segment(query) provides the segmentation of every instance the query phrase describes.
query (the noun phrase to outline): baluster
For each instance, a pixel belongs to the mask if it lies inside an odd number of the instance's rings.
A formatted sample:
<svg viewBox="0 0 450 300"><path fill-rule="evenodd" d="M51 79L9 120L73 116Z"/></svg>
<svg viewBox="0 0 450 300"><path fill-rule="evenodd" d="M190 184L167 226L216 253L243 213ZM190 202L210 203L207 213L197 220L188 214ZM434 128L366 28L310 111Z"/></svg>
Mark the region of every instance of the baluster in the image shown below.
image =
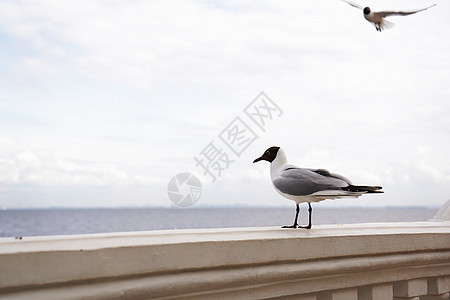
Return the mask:
<svg viewBox="0 0 450 300"><path fill-rule="evenodd" d="M393 288L394 300L402 300L406 299L411 300L420 300L418 296L423 296L427 294L427 279L420 278L422 279L414 279L397 282L394 283Z"/></svg>

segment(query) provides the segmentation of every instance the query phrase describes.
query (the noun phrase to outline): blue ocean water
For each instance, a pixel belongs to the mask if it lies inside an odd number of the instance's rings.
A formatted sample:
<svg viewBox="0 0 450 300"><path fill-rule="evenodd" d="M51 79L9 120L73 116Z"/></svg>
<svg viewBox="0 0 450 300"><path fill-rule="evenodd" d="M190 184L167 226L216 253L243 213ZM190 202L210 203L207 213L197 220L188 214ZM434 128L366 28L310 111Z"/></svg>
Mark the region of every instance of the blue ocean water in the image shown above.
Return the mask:
<svg viewBox="0 0 450 300"><path fill-rule="evenodd" d="M275 226L292 225L295 211L294 205L293 208L253 207L197 208L186 209L176 208L130 208L98 209L43 209L21 210L6 210L0 211L0 237L37 236L100 233L176 229L240 227ZM324 224L346 224L357 223L425 221L431 219L436 213L438 209L418 208L325 208L315 207L313 213L313 225ZM307 224L307 210L303 208L299 220L299 224Z"/></svg>

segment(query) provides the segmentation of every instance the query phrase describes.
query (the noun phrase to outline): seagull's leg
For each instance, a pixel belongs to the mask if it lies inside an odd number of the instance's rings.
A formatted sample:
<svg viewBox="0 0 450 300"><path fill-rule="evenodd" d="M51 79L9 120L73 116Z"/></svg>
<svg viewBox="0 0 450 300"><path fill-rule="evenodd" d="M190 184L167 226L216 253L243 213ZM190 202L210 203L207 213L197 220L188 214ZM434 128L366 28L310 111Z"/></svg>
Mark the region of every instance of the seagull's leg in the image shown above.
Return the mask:
<svg viewBox="0 0 450 300"><path fill-rule="evenodd" d="M308 206L309 206L308 210L309 214L309 222L307 226L300 226L297 228L300 228L311 229L312 225L312 207L310 202L308 202Z"/></svg>
<svg viewBox="0 0 450 300"><path fill-rule="evenodd" d="M299 204L296 204L296 213L295 217L294 224L290 226L282 226L282 228L297 228L298 226L298 217L300 210Z"/></svg>

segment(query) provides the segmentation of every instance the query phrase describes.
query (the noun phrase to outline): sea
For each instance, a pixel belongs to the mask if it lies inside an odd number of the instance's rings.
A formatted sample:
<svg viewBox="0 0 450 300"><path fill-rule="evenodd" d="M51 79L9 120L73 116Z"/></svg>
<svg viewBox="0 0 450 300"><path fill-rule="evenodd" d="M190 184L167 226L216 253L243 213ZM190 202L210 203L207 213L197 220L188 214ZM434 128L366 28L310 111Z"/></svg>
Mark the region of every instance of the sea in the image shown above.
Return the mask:
<svg viewBox="0 0 450 300"><path fill-rule="evenodd" d="M117 232L164 230L183 229L210 228L252 227L292 225L295 213L295 207L208 207L184 209L180 208L100 208L78 209L14 209L0 210L0 237L14 237L87 234ZM327 208L315 207L313 211L313 225L326 224L346 224L384 222L403 222L426 221L434 217L438 209L428 208ZM300 212L299 224L307 224L307 208Z"/></svg>

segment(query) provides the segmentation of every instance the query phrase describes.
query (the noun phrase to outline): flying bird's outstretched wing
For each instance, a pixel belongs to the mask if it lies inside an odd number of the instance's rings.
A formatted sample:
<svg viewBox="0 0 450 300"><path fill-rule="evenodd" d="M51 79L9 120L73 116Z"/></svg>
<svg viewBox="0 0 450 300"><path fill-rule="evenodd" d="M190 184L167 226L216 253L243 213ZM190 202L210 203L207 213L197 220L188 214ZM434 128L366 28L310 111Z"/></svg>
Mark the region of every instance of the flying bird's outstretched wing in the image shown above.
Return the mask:
<svg viewBox="0 0 450 300"><path fill-rule="evenodd" d="M374 12L374 14L380 17L386 17L396 15L400 16L404 16L412 14L423 11L435 6L437 4L434 4L430 6L422 9L406 11L386 11ZM346 0L342 0L344 1Z"/></svg>
<svg viewBox="0 0 450 300"><path fill-rule="evenodd" d="M343 0L341 1L343 1L354 7L362 10L363 8L363 7L351 1Z"/></svg>

